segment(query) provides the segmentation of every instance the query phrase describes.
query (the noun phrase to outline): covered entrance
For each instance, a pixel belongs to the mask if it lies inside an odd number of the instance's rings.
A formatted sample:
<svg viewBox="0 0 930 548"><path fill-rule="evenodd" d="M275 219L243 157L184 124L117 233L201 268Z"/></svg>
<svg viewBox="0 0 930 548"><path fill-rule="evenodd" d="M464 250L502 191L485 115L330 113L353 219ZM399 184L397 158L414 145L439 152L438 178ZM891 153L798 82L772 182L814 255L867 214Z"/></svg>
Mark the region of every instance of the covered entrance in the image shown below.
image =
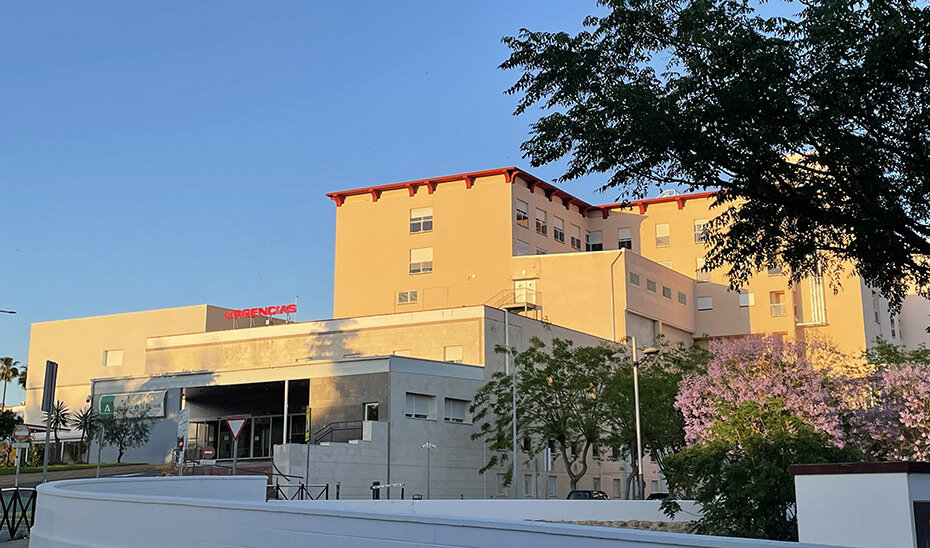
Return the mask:
<svg viewBox="0 0 930 548"><path fill-rule="evenodd" d="M271 459L273 444L304 443L305 416L308 399L309 380L303 379L287 381L287 405L285 405L285 381L191 388L186 389L186 405L190 410L189 440L185 458L189 460L200 460L202 448L209 444L216 449L216 459L232 459L233 440L226 423L227 418L247 418L238 445L238 459ZM288 411L285 423L285 407Z"/></svg>

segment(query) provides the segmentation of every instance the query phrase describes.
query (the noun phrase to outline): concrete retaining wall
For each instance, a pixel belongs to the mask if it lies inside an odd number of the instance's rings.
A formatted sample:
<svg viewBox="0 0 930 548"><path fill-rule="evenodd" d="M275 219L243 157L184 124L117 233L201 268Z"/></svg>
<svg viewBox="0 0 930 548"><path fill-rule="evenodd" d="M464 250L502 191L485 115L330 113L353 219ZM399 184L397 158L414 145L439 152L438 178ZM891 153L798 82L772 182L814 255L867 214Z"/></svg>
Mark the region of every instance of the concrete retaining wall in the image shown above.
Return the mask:
<svg viewBox="0 0 930 548"><path fill-rule="evenodd" d="M123 547L148 548L200 546L257 548L271 546L324 546L330 548L426 546L430 547L463 546L473 547L530 546L537 548L672 548L811 548L815 545L578 526L515 520L403 513L404 505L372 505L370 509L340 508L335 504L264 502L265 477L114 478L60 481L39 486L36 521L31 533L30 548ZM454 501L442 501L446 511L454 510ZM573 505L577 501L543 501Z"/></svg>

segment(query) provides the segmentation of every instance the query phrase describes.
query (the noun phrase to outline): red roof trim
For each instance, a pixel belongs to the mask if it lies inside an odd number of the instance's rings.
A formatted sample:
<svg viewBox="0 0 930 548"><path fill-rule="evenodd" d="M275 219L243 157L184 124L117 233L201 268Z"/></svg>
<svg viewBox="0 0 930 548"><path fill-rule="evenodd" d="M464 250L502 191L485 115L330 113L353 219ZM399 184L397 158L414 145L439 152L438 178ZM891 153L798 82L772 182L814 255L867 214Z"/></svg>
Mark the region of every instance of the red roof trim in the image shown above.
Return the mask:
<svg viewBox="0 0 930 548"><path fill-rule="evenodd" d="M644 214L648 205L675 201L682 210L687 200L712 197L718 191L713 191L632 201L627 203L615 203L599 205L589 204L553 185L538 178L519 168L511 166L503 168L463 173L410 181L326 193L326 195L336 203L337 207L342 205L348 196L371 194L374 201L378 201L383 191L407 189L410 197L415 196L418 186L426 186L430 195L435 191L439 183L465 181L466 188L472 188L477 178L499 175L503 175L507 183L513 183L517 176L527 181L527 185L531 191L536 187L543 189L547 198L551 201L554 195L562 200L562 205L568 210L572 204L576 206L582 215L594 210L601 210L603 217L607 218L610 210L623 207L638 206L640 214Z"/></svg>

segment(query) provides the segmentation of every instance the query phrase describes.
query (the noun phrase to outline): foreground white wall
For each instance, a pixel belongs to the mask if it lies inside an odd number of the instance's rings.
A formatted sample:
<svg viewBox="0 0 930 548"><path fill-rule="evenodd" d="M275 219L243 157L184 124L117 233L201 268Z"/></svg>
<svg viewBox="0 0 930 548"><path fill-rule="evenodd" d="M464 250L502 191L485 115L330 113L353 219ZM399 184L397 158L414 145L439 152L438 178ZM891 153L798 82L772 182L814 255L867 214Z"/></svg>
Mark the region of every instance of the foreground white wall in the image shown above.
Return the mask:
<svg viewBox="0 0 930 548"><path fill-rule="evenodd" d="M462 546L474 547L531 546L538 548L608 548L811 548L815 545L541 523L515 520L428 515L386 511L374 504L371 509L338 508L335 504L264 502L265 477L108 478L51 482L38 487L36 523L31 532L30 548L99 547L171 548L197 546L257 548L271 546L324 546L328 548L425 546L429 547ZM545 501L571 504L576 501ZM404 510L395 504L387 509Z"/></svg>

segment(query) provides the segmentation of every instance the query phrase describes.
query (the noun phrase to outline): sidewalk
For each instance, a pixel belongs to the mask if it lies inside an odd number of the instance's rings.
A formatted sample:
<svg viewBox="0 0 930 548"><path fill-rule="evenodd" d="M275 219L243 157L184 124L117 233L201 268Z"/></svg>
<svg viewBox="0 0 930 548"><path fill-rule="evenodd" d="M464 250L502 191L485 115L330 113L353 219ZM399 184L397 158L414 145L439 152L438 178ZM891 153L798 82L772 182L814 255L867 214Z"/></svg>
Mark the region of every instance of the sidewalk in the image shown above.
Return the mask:
<svg viewBox="0 0 930 548"><path fill-rule="evenodd" d="M160 466L148 464L104 467L100 469L100 476L104 477L127 474L156 475L160 472ZM83 478L92 478L96 476L96 468L87 468L74 470L58 471L50 471L48 475L49 481ZM31 486L42 482L42 472L36 473L20 474L20 486ZM13 487L15 483L15 475L11 474L0 476L0 488Z"/></svg>

